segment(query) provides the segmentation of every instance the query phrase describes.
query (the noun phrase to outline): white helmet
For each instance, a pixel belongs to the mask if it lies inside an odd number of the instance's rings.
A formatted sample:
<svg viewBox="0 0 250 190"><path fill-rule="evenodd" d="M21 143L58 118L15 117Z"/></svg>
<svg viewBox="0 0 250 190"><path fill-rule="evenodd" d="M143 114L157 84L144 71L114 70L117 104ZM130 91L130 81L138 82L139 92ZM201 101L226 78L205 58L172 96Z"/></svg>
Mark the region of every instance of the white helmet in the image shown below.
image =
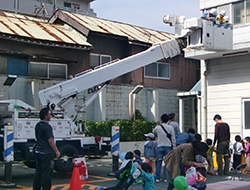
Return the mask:
<svg viewBox="0 0 250 190"><path fill-rule="evenodd" d="M220 12L220 16L221 15L225 16L226 15L226 11L225 10L221 10Z"/></svg>
<svg viewBox="0 0 250 190"><path fill-rule="evenodd" d="M208 12L213 15L216 15L217 13L217 9L215 8L212 9Z"/></svg>
<svg viewBox="0 0 250 190"><path fill-rule="evenodd" d="M230 22L228 21L230 20L228 16L224 16L223 20L224 19L226 22Z"/></svg>

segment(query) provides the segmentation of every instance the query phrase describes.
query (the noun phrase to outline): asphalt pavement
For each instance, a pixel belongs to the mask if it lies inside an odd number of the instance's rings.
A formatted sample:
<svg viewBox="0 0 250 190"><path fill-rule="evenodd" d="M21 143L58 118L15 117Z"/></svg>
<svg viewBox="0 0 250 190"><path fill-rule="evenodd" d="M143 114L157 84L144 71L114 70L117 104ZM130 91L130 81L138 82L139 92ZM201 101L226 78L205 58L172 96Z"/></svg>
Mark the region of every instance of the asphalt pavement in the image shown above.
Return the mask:
<svg viewBox="0 0 250 190"><path fill-rule="evenodd" d="M98 159L88 160L87 163L88 177L85 181L90 182L87 184L83 184L81 189L88 190L94 190L98 187L102 186L103 187L108 187L115 186L119 181L115 177L109 174L113 174L112 167L112 159L108 158ZM32 190L32 185L33 177L36 170L28 168L21 163L14 163L12 170L12 180L15 184L15 187L0 187L0 189L14 189L16 190L23 189ZM62 173L54 172L52 190L68 190L70 186L69 182L71 181L72 173ZM207 175L207 183L213 183L223 181L228 176L215 176ZM155 183L155 189L158 190L167 188L167 183L163 181ZM0 186L5 184L4 179L4 169L3 164L0 164ZM129 189L134 190L142 189L141 184L132 184ZM243 175L244 181L250 181L250 174Z"/></svg>

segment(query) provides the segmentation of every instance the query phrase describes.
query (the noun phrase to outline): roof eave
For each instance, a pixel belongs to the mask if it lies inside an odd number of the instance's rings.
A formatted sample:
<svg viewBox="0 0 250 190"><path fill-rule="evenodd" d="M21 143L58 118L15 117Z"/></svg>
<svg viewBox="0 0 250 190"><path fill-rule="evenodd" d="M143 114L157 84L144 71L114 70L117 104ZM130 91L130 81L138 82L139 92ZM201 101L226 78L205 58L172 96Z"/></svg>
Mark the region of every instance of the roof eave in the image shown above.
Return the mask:
<svg viewBox="0 0 250 190"><path fill-rule="evenodd" d="M51 41L47 40L37 39L26 37L14 35L9 34L5 33L0 33L0 38L3 39L16 41L24 43L27 43L37 45L48 46L53 47L57 47L71 49L91 50L94 48L91 46L84 45L78 44L73 44L62 42Z"/></svg>

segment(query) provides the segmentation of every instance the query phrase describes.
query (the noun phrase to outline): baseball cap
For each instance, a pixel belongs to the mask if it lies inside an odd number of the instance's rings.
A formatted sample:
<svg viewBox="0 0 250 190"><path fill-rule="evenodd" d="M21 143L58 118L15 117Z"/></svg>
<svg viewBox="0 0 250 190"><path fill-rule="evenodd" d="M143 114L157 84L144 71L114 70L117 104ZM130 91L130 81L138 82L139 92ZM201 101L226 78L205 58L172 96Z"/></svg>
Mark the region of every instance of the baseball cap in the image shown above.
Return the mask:
<svg viewBox="0 0 250 190"><path fill-rule="evenodd" d="M144 134L145 137L150 137L152 139L156 138L155 137L153 133L147 133L149 134Z"/></svg>

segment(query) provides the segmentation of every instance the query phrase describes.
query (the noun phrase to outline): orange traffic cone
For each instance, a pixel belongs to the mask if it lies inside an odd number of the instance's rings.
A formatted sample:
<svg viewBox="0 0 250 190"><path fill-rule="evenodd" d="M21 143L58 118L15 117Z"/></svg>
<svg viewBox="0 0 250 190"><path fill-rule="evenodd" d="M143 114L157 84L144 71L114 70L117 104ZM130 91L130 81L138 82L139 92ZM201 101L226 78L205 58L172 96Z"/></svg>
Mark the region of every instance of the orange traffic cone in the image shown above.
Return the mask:
<svg viewBox="0 0 250 190"><path fill-rule="evenodd" d="M74 167L72 177L70 182L70 186L69 190L82 190L81 185L81 181L79 175L79 169L76 167Z"/></svg>

